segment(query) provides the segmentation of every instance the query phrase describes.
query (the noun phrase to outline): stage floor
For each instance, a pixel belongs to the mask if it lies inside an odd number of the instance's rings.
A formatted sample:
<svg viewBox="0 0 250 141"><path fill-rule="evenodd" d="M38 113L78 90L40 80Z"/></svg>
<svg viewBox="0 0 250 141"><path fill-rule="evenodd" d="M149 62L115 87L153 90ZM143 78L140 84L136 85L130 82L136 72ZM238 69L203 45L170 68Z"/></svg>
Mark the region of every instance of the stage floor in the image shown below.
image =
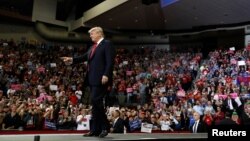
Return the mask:
<svg viewBox="0 0 250 141"><path fill-rule="evenodd" d="M132 133L128 134L110 134L106 137L105 138L91 137L83 137L82 134L39 134L19 135L0 135L0 141L101 141L99 140L107 141L111 141L116 140L125 141L152 140L174 140L172 141L181 140L185 141L190 140L196 140L194 141L203 140L207 140L208 135L205 133L200 134L184 133L155 133L151 134L137 133ZM40 140L35 140L35 136L40 136Z"/></svg>

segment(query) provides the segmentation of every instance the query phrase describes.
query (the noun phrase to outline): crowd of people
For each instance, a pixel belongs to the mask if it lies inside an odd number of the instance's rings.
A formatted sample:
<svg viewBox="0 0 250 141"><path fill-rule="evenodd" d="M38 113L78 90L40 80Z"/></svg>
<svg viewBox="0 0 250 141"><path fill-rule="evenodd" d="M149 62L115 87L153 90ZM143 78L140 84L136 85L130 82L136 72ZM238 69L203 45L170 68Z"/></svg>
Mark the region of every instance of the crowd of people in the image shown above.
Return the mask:
<svg viewBox="0 0 250 141"><path fill-rule="evenodd" d="M140 131L142 123L153 124L152 131L192 131L192 128L195 123L195 116L197 115L207 128L215 124L220 124L225 117L229 117L237 124L249 124L250 112L250 66L249 51L245 49L237 50L215 50L210 52L208 58L204 58L202 53L189 51L185 53L172 52L164 49L149 48L131 49L117 49L117 54L115 60L115 66L113 74L113 85L109 89L109 93L106 97L105 103L106 107L106 113L110 122L110 132L116 133ZM65 64L60 58L64 56L77 56L86 52L87 48L74 46L49 46L45 44L34 45L24 42L17 43L13 41L0 40L0 130L89 130L91 122L91 111L89 91L84 85L84 76L86 75L87 65L85 61L79 64Z"/></svg>

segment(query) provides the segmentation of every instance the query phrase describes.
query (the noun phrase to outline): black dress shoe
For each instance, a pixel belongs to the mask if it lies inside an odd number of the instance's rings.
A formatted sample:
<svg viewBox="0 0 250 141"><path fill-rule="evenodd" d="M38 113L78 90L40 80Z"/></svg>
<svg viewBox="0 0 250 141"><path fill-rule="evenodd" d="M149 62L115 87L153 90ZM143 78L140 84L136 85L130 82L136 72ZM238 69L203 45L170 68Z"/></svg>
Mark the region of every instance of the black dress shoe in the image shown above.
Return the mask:
<svg viewBox="0 0 250 141"><path fill-rule="evenodd" d="M103 138L108 135L108 134L107 130L103 130L99 136L101 138Z"/></svg>
<svg viewBox="0 0 250 141"><path fill-rule="evenodd" d="M97 136L99 136L93 132L89 132L89 133L83 135L84 137L88 137Z"/></svg>

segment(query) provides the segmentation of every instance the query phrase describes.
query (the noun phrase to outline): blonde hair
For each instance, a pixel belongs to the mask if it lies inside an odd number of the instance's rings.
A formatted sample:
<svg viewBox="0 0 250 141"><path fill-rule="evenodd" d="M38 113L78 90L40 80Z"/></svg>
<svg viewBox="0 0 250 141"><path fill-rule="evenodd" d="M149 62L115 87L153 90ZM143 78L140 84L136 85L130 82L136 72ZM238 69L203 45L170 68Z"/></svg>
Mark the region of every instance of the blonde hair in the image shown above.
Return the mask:
<svg viewBox="0 0 250 141"><path fill-rule="evenodd" d="M100 33L102 37L104 37L104 33L102 28L100 27L95 27L91 28L88 32L88 33L95 32Z"/></svg>

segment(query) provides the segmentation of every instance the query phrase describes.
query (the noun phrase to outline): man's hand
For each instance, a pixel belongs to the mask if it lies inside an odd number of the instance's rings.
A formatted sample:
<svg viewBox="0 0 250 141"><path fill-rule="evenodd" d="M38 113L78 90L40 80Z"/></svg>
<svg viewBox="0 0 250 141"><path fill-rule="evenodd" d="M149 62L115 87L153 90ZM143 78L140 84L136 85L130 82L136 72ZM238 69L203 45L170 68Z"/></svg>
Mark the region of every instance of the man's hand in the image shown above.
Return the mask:
<svg viewBox="0 0 250 141"><path fill-rule="evenodd" d="M73 62L73 58L71 57L60 57L63 61L65 64L71 64Z"/></svg>
<svg viewBox="0 0 250 141"><path fill-rule="evenodd" d="M114 129L115 128L110 128L110 132L113 133Z"/></svg>
<svg viewBox="0 0 250 141"><path fill-rule="evenodd" d="M106 84L108 81L108 77L104 75L102 77L102 84Z"/></svg>

